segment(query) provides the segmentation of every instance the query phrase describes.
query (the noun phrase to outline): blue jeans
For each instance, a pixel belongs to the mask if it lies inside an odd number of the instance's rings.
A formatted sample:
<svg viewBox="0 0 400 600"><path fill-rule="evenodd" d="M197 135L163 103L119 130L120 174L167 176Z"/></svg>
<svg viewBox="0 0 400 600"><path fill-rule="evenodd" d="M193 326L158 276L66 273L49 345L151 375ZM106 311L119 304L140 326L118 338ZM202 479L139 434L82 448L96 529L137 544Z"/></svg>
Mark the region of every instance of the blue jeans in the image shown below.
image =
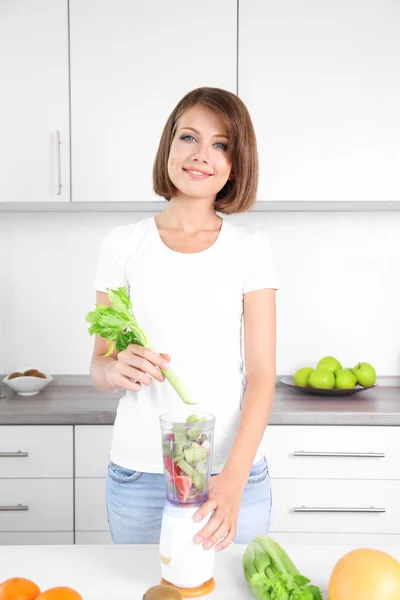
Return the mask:
<svg viewBox="0 0 400 600"><path fill-rule="evenodd" d="M120 544L158 544L160 537L162 516L166 493L163 475L134 471L121 467L110 462L108 466L108 473L106 481L106 504L108 521L113 543ZM267 461L264 457L253 465L243 493L234 543L248 544L256 535L268 534L272 499Z"/></svg>

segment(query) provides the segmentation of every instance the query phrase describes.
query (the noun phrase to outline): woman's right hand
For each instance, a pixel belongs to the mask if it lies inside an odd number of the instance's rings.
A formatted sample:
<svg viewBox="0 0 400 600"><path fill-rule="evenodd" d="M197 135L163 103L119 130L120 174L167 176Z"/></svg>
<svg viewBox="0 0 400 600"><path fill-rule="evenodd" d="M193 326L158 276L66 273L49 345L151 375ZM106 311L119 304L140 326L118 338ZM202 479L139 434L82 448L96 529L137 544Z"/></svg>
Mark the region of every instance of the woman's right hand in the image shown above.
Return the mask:
<svg viewBox="0 0 400 600"><path fill-rule="evenodd" d="M118 390L124 389L132 391L139 391L143 384L148 386L152 384L152 378L156 379L161 382L165 380L165 377L158 368L169 369L170 355L163 353L157 354L148 348L135 344L130 344L125 350L118 353L116 361L111 363L106 367L107 371L106 378L108 383Z"/></svg>

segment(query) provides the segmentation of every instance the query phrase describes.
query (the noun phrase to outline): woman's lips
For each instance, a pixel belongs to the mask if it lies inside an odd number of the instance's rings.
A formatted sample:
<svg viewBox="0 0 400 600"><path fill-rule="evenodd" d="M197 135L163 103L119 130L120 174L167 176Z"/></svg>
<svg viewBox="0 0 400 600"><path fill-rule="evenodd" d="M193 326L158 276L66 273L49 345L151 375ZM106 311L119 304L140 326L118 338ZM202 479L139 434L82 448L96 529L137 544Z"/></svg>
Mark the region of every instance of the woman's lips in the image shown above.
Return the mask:
<svg viewBox="0 0 400 600"><path fill-rule="evenodd" d="M203 173L199 171L184 169L183 169L188 175L190 177L193 179L205 179L211 176L211 174Z"/></svg>

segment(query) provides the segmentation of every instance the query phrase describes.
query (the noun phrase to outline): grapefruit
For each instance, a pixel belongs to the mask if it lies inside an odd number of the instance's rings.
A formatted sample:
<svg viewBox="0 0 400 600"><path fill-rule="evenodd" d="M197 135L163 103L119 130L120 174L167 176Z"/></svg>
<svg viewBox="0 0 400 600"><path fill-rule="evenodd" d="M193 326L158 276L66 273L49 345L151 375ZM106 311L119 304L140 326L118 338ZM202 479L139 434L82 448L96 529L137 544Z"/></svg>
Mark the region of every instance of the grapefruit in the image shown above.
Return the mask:
<svg viewBox="0 0 400 600"><path fill-rule="evenodd" d="M365 548L360 548L346 554L336 563L330 577L328 594L329 600L400 600L400 564L394 557L380 550Z"/></svg>

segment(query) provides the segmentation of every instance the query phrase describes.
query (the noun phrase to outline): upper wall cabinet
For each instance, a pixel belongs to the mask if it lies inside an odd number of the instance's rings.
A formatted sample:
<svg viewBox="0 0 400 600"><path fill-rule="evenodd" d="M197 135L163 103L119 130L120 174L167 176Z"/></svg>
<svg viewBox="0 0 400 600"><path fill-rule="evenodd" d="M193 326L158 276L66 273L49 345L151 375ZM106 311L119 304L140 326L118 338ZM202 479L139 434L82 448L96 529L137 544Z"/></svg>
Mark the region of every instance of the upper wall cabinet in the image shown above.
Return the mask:
<svg viewBox="0 0 400 600"><path fill-rule="evenodd" d="M240 2L239 23L239 72L238 93L250 109L257 135L260 160L260 181L258 199L264 201L400 201L400 34L400 3L389 0L336 0L329 3L310 0L252 0Z"/></svg>
<svg viewBox="0 0 400 600"><path fill-rule="evenodd" d="M57 202L70 200L68 64L68 0L3 0L0 4L0 77L1 86L0 107L0 202Z"/></svg>
<svg viewBox="0 0 400 600"><path fill-rule="evenodd" d="M152 192L152 167L164 125L170 113L183 95L195 88L202 86L222 87L236 93L237 0L203 0L200 4L179 0L168 2L164 0L150 0L139 2L128 0L70 0L72 175L72 202L136 202L162 200Z"/></svg>

